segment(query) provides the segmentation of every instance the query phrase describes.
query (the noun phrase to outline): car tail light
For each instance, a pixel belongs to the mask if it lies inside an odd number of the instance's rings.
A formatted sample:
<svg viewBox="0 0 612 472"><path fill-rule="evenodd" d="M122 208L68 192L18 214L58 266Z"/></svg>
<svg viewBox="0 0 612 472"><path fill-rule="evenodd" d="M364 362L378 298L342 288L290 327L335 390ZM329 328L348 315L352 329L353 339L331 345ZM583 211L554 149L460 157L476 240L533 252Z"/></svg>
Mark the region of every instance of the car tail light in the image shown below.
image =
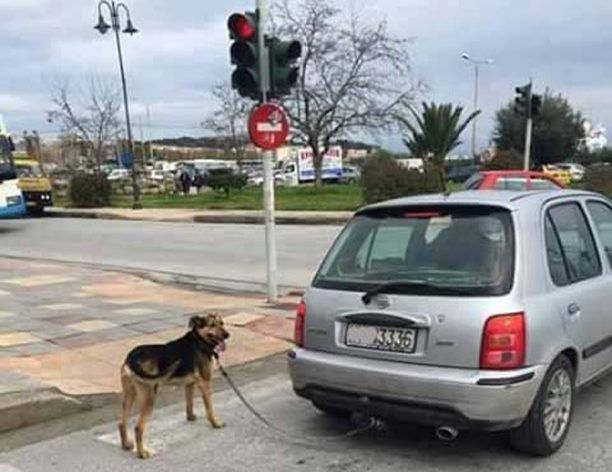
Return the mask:
<svg viewBox="0 0 612 472"><path fill-rule="evenodd" d="M305 329L306 305L303 300L299 302L297 309L295 325L294 330L294 341L297 347L304 347Z"/></svg>
<svg viewBox="0 0 612 472"><path fill-rule="evenodd" d="M511 314L495 316L488 319L484 329L482 341L480 365L481 369L491 369L498 370L519 368L523 366L525 361L526 336L525 331L524 312Z"/></svg>

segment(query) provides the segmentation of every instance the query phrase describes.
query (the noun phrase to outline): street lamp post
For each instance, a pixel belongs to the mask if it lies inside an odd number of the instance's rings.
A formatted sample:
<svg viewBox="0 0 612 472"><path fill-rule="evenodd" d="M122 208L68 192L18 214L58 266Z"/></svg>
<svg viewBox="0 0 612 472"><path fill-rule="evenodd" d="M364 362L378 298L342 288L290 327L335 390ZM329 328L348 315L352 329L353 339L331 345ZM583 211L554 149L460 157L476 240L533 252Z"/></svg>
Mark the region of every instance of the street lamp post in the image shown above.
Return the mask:
<svg viewBox="0 0 612 472"><path fill-rule="evenodd" d="M490 65L493 63L493 59L482 60L478 60L472 59L470 55L464 52L461 57L464 60L470 63L474 66L475 79L474 84L474 111L478 110L479 93L479 89L480 67L484 65ZM472 157L476 157L476 146L477 124L477 117L474 117L472 124L472 141L471 145L472 151Z"/></svg>
<svg viewBox="0 0 612 472"><path fill-rule="evenodd" d="M114 30L120 69L125 112L128 144L128 148L132 161L133 209L141 209L140 194L134 149L130 116L128 95L120 36L121 26L121 20L120 13L123 9L127 20L125 29L121 32L132 35L139 31L133 26L129 9L124 3L115 3L115 1L100 0L98 7L99 18L98 23L94 28L104 35L112 28ZM111 24L106 23L103 13L104 5L108 9L111 19Z"/></svg>

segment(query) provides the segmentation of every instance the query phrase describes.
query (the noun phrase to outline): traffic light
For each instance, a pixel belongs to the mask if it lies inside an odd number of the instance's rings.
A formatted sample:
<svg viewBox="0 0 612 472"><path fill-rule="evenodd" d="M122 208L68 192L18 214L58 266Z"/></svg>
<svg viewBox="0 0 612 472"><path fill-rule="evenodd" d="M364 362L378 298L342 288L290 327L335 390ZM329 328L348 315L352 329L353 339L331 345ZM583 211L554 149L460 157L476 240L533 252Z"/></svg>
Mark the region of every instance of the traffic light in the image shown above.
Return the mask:
<svg viewBox="0 0 612 472"><path fill-rule="evenodd" d="M531 116L534 117L539 116L541 112L542 102L542 96L540 95L535 95L535 93L532 97L531 104Z"/></svg>
<svg viewBox="0 0 612 472"><path fill-rule="evenodd" d="M261 97L261 79L258 71L260 54L258 42L258 30L259 22L257 14L253 12L247 12L243 14L236 13L230 16L228 20L228 27L230 34L230 39L234 40L230 50L231 62L236 68L232 74L232 88L238 91L241 96L257 100Z"/></svg>
<svg viewBox="0 0 612 472"><path fill-rule="evenodd" d="M302 44L298 41L283 41L275 37L270 39L268 43L270 62L270 98L280 99L290 94L292 88L296 86L299 78L299 69L296 65L296 61L302 56Z"/></svg>
<svg viewBox="0 0 612 472"><path fill-rule="evenodd" d="M524 86L518 87L515 89L517 96L515 99L514 111L518 114L526 117L530 116L530 110L532 95L532 87L531 83Z"/></svg>

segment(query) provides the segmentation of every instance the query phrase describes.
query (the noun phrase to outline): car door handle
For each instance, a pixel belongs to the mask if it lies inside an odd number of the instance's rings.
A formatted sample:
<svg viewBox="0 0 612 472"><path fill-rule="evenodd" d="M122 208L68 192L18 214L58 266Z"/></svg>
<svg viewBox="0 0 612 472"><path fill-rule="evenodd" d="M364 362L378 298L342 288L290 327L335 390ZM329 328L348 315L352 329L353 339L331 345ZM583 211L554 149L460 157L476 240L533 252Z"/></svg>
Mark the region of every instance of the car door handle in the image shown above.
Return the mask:
<svg viewBox="0 0 612 472"><path fill-rule="evenodd" d="M573 303L569 305L567 310L569 316L579 316L581 311L581 309L579 305L575 303Z"/></svg>

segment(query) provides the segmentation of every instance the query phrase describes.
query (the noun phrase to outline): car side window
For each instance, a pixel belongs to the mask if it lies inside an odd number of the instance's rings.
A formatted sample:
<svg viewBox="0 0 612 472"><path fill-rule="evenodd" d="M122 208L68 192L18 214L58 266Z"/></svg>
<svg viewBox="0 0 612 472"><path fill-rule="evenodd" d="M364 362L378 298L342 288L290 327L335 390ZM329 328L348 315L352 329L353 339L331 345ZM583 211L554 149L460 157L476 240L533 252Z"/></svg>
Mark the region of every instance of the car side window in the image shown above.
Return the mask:
<svg viewBox="0 0 612 472"><path fill-rule="evenodd" d="M554 182L545 179L539 178L533 178L531 179L532 187L535 190L547 190L556 189L560 188L558 186L554 184Z"/></svg>
<svg viewBox="0 0 612 472"><path fill-rule="evenodd" d="M599 237L603 245L611 266L612 266L612 208L604 203L598 202L589 202L587 206L598 232Z"/></svg>
<svg viewBox="0 0 612 472"><path fill-rule="evenodd" d="M594 239L585 216L579 205L575 203L557 205L550 209L548 213L550 222L561 250L568 278L571 283L575 283L601 275L602 267ZM555 247L547 245L547 252L553 251ZM550 266L551 274L554 269Z"/></svg>
<svg viewBox="0 0 612 472"><path fill-rule="evenodd" d="M464 183L463 188L465 190L477 190L480 186L484 180L484 176L480 174L476 174L471 177Z"/></svg>
<svg viewBox="0 0 612 472"><path fill-rule="evenodd" d="M516 190L520 191L523 190L527 190L527 179L522 177L499 177L496 182L494 188L498 190Z"/></svg>
<svg viewBox="0 0 612 472"><path fill-rule="evenodd" d="M545 233L547 256L550 274L553 281L557 286L564 286L569 285L570 281L559 239L549 216L547 216L545 222Z"/></svg>

